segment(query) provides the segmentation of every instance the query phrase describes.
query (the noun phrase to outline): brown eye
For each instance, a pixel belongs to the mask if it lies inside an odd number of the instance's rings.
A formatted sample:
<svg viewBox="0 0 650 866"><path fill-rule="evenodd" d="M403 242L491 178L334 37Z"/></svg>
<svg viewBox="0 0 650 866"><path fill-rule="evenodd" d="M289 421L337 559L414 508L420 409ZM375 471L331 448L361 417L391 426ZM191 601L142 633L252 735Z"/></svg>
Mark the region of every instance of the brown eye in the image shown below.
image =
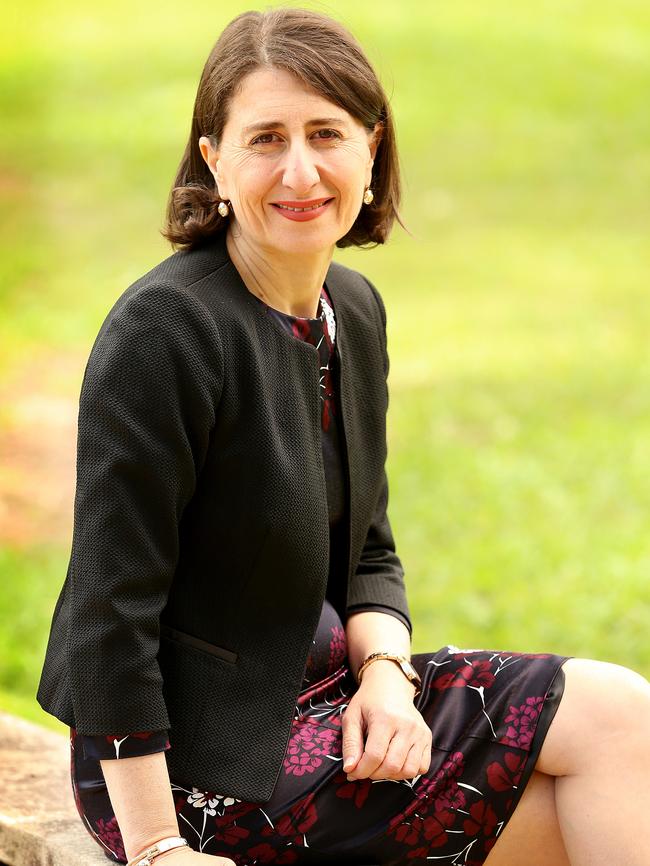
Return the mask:
<svg viewBox="0 0 650 866"><path fill-rule="evenodd" d="M258 136L250 143L253 144L261 144L272 143L267 140L276 134L270 133L266 133Z"/></svg>
<svg viewBox="0 0 650 866"><path fill-rule="evenodd" d="M322 129L318 131L317 136L323 140L332 140L335 138L340 138L339 134L335 130L331 129ZM330 134L325 137L320 136L320 133L325 133Z"/></svg>

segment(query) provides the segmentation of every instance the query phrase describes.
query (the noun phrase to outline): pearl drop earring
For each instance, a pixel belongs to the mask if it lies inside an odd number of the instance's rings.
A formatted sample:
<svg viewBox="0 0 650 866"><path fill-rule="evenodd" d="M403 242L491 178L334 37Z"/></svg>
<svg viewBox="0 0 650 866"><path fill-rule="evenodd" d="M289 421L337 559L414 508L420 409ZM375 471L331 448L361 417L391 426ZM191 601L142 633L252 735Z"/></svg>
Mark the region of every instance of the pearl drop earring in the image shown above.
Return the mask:
<svg viewBox="0 0 650 866"><path fill-rule="evenodd" d="M365 204L370 204L373 200L374 199L374 195L371 189L369 188L368 187L364 193L363 200Z"/></svg>
<svg viewBox="0 0 650 866"><path fill-rule="evenodd" d="M230 212L230 209L226 201L220 201L217 209L219 214L224 218L228 216Z"/></svg>

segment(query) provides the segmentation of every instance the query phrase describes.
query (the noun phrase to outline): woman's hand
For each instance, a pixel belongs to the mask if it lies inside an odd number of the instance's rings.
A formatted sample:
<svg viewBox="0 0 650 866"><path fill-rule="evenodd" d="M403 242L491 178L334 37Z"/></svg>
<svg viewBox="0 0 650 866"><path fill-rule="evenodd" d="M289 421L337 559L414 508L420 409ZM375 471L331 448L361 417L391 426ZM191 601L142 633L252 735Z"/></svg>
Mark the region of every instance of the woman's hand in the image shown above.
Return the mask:
<svg viewBox="0 0 650 866"><path fill-rule="evenodd" d="M415 688L391 660L376 660L364 672L362 682L346 708L342 722L343 769L348 773L348 780L368 778L372 780L389 779L411 779L427 771L431 761L432 735L429 727L413 703ZM364 749L364 730L367 735Z"/></svg>
<svg viewBox="0 0 650 866"><path fill-rule="evenodd" d="M163 866L163 863L169 866L235 866L234 861L226 857L216 856L205 854L194 850L184 845L182 848L173 849L157 857L154 862Z"/></svg>

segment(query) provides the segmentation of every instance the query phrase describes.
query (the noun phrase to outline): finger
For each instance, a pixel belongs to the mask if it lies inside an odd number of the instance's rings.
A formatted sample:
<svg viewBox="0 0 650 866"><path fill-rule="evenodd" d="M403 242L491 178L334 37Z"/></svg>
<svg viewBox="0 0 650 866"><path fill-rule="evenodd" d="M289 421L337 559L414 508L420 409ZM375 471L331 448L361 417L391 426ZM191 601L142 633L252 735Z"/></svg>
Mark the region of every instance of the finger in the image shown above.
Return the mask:
<svg viewBox="0 0 650 866"><path fill-rule="evenodd" d="M358 764L351 775L352 779L368 778L382 764L389 746L390 741L395 731L393 724L376 720L369 724L364 751Z"/></svg>
<svg viewBox="0 0 650 866"><path fill-rule="evenodd" d="M413 779L421 773L420 769L422 762L422 750L419 738L411 747L400 772L401 778L406 779Z"/></svg>
<svg viewBox="0 0 650 866"><path fill-rule="evenodd" d="M348 706L342 718L342 745L343 769L347 772L355 768L362 755L364 747L364 742L362 721L360 711L355 709L354 706Z"/></svg>
<svg viewBox="0 0 650 866"><path fill-rule="evenodd" d="M432 758L432 743L430 738L422 751L421 761L419 771L422 775L423 774L427 773L430 767Z"/></svg>
<svg viewBox="0 0 650 866"><path fill-rule="evenodd" d="M398 779L403 778L402 769L409 755L413 744L410 736L402 731L397 731L392 738L390 742L382 764L371 774L370 778L375 779Z"/></svg>

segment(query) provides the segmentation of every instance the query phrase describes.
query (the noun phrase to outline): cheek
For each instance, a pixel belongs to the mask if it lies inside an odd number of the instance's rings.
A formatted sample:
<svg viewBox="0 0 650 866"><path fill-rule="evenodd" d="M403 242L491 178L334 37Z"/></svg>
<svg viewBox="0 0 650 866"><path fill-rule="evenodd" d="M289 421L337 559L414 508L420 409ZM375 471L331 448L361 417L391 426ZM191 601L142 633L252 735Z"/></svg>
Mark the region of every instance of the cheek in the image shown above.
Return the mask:
<svg viewBox="0 0 650 866"><path fill-rule="evenodd" d="M250 162L237 166L230 174L231 181L230 186L231 192L242 201L248 201L254 203L256 199L264 198L273 182L274 174L270 165L259 162Z"/></svg>
<svg viewBox="0 0 650 866"><path fill-rule="evenodd" d="M334 154L328 162L328 169L334 183L345 198L355 198L363 191L365 176L362 158L346 153Z"/></svg>
<svg viewBox="0 0 650 866"><path fill-rule="evenodd" d="M248 200L253 201L263 197L268 188L268 184L266 181L266 177L263 172L249 172L244 176L239 178L237 186L238 192L241 197Z"/></svg>

